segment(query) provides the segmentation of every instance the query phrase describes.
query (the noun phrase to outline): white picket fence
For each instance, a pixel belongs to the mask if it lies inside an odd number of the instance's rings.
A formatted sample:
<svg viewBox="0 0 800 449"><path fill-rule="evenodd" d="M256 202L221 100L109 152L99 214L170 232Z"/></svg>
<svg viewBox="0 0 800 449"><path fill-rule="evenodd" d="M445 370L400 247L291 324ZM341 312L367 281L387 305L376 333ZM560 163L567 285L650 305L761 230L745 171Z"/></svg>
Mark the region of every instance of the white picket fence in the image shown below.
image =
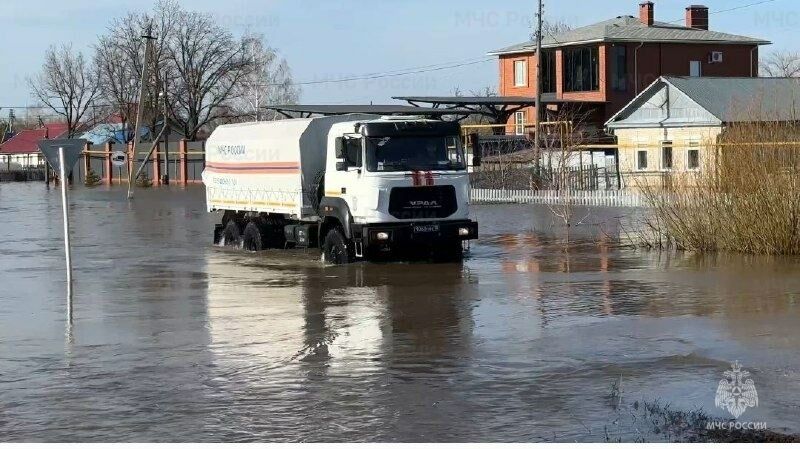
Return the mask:
<svg viewBox="0 0 800 449"><path fill-rule="evenodd" d="M642 195L636 192L613 190L583 191L572 191L568 192L551 190L513 190L491 189L473 189L471 191L471 199L473 203L491 203L546 204L556 205L567 204L589 206L636 207L644 207L644 199Z"/></svg>

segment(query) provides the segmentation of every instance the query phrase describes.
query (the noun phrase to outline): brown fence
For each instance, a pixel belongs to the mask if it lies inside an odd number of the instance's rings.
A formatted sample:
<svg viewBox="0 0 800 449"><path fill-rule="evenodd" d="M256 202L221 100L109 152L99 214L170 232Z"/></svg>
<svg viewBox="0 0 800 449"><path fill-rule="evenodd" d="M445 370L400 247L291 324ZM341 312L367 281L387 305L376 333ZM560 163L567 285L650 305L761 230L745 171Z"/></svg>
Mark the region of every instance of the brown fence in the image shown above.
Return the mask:
<svg viewBox="0 0 800 449"><path fill-rule="evenodd" d="M202 172L205 166L204 141L181 141L171 142L165 148L163 142L158 144L152 156L146 160L147 152L140 149L150 147L149 143L141 144L133 166L132 149L131 145L110 143L100 146L87 144L82 157L73 172L73 182L85 182L87 173L91 170L104 184L128 184L130 170L137 170L140 165L146 162L146 166L143 171L154 185L161 185L162 175L169 173L170 183L185 184L202 183ZM117 151L124 151L128 156L127 166L117 167L111 163L111 155Z"/></svg>

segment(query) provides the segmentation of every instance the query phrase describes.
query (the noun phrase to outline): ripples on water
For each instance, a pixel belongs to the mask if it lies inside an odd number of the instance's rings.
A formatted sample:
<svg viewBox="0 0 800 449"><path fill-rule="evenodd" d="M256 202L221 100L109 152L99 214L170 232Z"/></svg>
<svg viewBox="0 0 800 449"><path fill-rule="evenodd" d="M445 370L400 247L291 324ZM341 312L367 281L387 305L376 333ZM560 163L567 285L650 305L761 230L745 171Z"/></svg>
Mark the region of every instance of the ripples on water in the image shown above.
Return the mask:
<svg viewBox="0 0 800 449"><path fill-rule="evenodd" d="M727 364L738 359L751 371L759 389L760 408L747 411L747 418L798 431L798 301L800 289L797 260L724 256L704 257L635 252L616 248L608 238L624 210L592 210L586 225L570 231L573 243L566 247L546 208L527 206L476 206L482 237L463 264L357 264L346 267L324 267L315 251L244 253L210 245L214 217L204 213L202 189L141 191L130 205L123 190L75 190L71 209L76 275L73 324L66 322L59 196L40 184L4 184L0 186L0 287L0 440L10 441L350 441L602 441L609 426L614 438L633 438L612 424L620 418L608 402L611 384L622 376L625 400L656 397L687 409L699 406L714 412L714 391Z"/></svg>

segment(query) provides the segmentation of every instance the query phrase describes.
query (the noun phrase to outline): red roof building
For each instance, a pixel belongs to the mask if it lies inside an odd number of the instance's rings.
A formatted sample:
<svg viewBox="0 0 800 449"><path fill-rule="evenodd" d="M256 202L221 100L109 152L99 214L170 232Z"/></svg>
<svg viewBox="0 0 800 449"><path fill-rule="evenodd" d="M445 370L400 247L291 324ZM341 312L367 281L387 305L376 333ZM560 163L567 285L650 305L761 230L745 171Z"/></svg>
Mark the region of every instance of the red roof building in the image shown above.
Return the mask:
<svg viewBox="0 0 800 449"><path fill-rule="evenodd" d="M34 154L39 152L38 144L39 140L63 138L67 136L68 132L68 126L64 123L51 123L37 129L22 130L5 142L0 147L0 154L16 155L23 154Z"/></svg>

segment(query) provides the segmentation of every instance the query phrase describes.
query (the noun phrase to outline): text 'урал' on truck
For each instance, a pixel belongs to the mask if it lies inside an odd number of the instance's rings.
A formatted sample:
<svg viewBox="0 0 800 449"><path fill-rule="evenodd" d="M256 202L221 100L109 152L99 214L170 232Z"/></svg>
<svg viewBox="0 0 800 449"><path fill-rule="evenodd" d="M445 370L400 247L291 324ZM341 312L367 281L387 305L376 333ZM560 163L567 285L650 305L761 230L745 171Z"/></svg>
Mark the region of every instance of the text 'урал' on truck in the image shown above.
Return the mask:
<svg viewBox="0 0 800 449"><path fill-rule="evenodd" d="M271 248L321 248L324 261L334 264L348 263L358 259L377 259L385 257L451 259L461 258L464 242L478 237L478 224L469 219L469 176L458 123L405 116L342 115L336 116L227 125L220 126L211 135L206 146L206 168L202 176L206 186L208 211L222 212L221 222L215 228L215 242L255 251Z"/></svg>

